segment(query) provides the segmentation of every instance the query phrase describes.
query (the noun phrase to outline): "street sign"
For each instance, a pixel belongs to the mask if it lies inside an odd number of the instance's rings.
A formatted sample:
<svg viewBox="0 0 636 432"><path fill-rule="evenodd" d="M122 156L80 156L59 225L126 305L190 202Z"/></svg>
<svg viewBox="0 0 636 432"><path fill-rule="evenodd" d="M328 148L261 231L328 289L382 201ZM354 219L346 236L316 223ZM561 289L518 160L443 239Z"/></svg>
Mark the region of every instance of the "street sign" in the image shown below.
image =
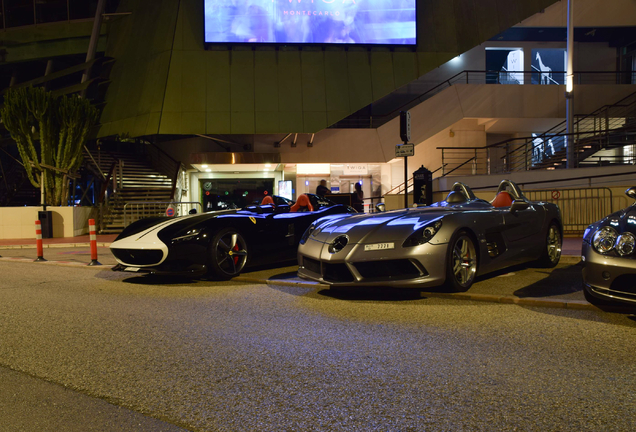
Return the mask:
<svg viewBox="0 0 636 432"><path fill-rule="evenodd" d="M400 144L395 146L395 157L403 157L414 156L414 144L410 143L406 143L404 144Z"/></svg>
<svg viewBox="0 0 636 432"><path fill-rule="evenodd" d="M167 217L173 217L175 214L175 208L172 206L168 206L165 213Z"/></svg>
<svg viewBox="0 0 636 432"><path fill-rule="evenodd" d="M403 142L407 143L410 139L410 111L400 111L400 137Z"/></svg>

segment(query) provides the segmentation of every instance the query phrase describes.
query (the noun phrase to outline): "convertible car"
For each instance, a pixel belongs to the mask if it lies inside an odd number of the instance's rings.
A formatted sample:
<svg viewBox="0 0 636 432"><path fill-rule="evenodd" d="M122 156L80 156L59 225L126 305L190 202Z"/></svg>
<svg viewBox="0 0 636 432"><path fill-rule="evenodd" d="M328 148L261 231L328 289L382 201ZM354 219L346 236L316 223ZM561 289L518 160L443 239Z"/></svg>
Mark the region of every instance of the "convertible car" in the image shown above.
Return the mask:
<svg viewBox="0 0 636 432"><path fill-rule="evenodd" d="M306 194L300 196L297 202L290 206L281 199L273 198L274 204L251 205L241 210L227 210L183 216L175 218L161 217L142 219L128 226L109 247L119 264L113 270L130 272L175 274L196 277L206 274L217 279L228 279L238 275L247 266L261 265L287 261L295 259L300 236L315 220L324 216L356 212L351 207L335 203L316 195Z"/></svg>
<svg viewBox="0 0 636 432"><path fill-rule="evenodd" d="M529 202L515 183L505 180L500 184L496 195L492 202L477 198L468 186L462 183L455 183L445 200L426 207L411 208L367 215L336 215L320 219L311 225L301 238L298 253L299 266L298 275L304 278L328 284L332 287L363 286L378 286L423 288L445 284L450 290L465 291L471 286L476 276L521 263L535 261L546 267L556 266L560 259L562 240L562 224L559 208L551 203Z"/></svg>
<svg viewBox="0 0 636 432"><path fill-rule="evenodd" d="M597 304L630 303L636 306L636 202L630 206L612 214L589 226L584 233L582 247L582 253L584 292L588 302ZM626 195L636 201L636 186L626 190Z"/></svg>

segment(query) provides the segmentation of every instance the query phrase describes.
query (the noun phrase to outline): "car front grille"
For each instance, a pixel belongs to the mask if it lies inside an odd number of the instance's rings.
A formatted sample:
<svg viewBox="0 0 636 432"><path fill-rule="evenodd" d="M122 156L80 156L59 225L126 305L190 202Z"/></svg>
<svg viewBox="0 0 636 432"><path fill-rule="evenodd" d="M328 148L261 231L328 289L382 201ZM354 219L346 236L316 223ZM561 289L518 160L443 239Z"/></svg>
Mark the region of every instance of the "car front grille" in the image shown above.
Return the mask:
<svg viewBox="0 0 636 432"><path fill-rule="evenodd" d="M400 280L411 279L427 275L426 271L422 271L411 261L407 259L402 259L398 260L385 260L379 261L359 262L354 264L357 270L364 279L369 281L376 280Z"/></svg>
<svg viewBox="0 0 636 432"><path fill-rule="evenodd" d="M122 262L129 265L149 265L158 264L161 260L163 256L163 252L159 250L124 249L111 249L111 251L116 258Z"/></svg>
<svg viewBox="0 0 636 432"><path fill-rule="evenodd" d="M305 257L303 257L302 261L303 265L307 270L317 274L321 274L321 265L319 261Z"/></svg>
<svg viewBox="0 0 636 432"><path fill-rule="evenodd" d="M324 264L324 274L323 276L324 280L331 282L353 282L354 278L345 263L340 264Z"/></svg>
<svg viewBox="0 0 636 432"><path fill-rule="evenodd" d="M617 277L612 283L610 287L610 290L624 293L634 295L636 295L636 274L625 274Z"/></svg>

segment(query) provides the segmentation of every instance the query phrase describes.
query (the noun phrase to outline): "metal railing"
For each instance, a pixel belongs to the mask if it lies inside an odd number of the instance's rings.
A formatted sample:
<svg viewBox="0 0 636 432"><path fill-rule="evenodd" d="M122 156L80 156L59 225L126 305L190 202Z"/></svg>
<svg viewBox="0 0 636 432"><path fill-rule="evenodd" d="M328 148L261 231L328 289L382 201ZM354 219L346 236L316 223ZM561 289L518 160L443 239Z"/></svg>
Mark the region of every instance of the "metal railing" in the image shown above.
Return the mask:
<svg viewBox="0 0 636 432"><path fill-rule="evenodd" d="M561 211L564 234L582 234L586 227L613 212L615 207L617 210L619 207L615 206L611 189L604 187L596 188L560 188L544 190L524 190L523 192L530 201L536 201L549 202L557 204Z"/></svg>
<svg viewBox="0 0 636 432"><path fill-rule="evenodd" d="M148 217L165 216L180 216L188 214L192 209L196 209L198 213L202 213L203 207L200 202L186 202L164 201L133 201L125 204L123 212L124 216L124 227L135 221Z"/></svg>
<svg viewBox="0 0 636 432"><path fill-rule="evenodd" d="M566 134L566 123L562 122L545 132L531 136L510 139L484 147L437 147L442 152L443 176L453 173L462 175L471 174L493 174L538 169L554 168L563 164L568 140L572 141L575 148L576 165L583 161L588 166L594 162L601 164L620 161L613 156L585 161L600 150L636 144L636 93L633 93L615 104L603 106L590 114L575 116L574 133ZM472 160L470 171L466 167L461 170L458 169ZM624 164L633 163L633 157L619 162Z"/></svg>
<svg viewBox="0 0 636 432"><path fill-rule="evenodd" d="M541 72L533 71L495 71L489 70L485 71L465 70L454 75L448 79L427 89L416 95L411 94L397 95L392 94L372 103L330 126L328 128L378 128L398 116L400 112L412 108L455 84L541 85ZM578 85L601 84L636 84L636 71L587 71L587 72L574 72L574 84ZM556 78L562 78L561 82L565 82L565 72L559 71L552 71L551 76L553 86ZM430 83L415 81L412 85L428 86Z"/></svg>

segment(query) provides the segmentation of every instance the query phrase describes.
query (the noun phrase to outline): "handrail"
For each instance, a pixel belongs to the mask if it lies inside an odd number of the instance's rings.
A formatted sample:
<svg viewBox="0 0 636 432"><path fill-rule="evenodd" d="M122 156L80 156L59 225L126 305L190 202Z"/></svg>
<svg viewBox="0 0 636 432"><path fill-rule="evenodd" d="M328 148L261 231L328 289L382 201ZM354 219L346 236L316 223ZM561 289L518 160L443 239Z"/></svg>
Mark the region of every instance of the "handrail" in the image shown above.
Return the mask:
<svg viewBox="0 0 636 432"><path fill-rule="evenodd" d="M155 144L151 142L150 144L162 154L167 157L176 164L181 162L176 161L172 156L171 156L158 146Z"/></svg>
<svg viewBox="0 0 636 432"><path fill-rule="evenodd" d="M338 125L342 123L355 121L355 115L359 114L366 119L370 119L372 123L379 123L375 126L371 123L370 128L377 127L381 125L394 118L402 111L406 109L419 99L421 103L429 97L422 99L424 97L436 91L441 87L445 85L448 87L459 81L458 77L465 75L465 79L460 80L470 85L471 80L469 75L480 74L487 78L488 74L501 74L502 70L464 70L441 82L433 87L401 104L399 107L385 114L362 114L374 106L374 102L353 113L348 117L333 124L329 128L347 127ZM636 76L636 72L632 71L579 71L573 73L576 81L580 85L586 75L591 76L595 75L612 76L618 76L625 75ZM542 72L530 71L506 71L505 73L537 74ZM566 74L566 71L552 71L553 74ZM516 84L519 85L541 85L539 84ZM619 81L618 85L623 84Z"/></svg>
<svg viewBox="0 0 636 432"><path fill-rule="evenodd" d="M95 160L90 151L85 144L84 147L85 150L88 154L93 163L99 172L102 178L102 180L105 180L106 177L105 176L98 164Z"/></svg>
<svg viewBox="0 0 636 432"><path fill-rule="evenodd" d="M119 163L119 159L114 159L112 163L105 181L104 182L98 198L98 203L102 203L103 201L111 179L113 177L114 171L116 167Z"/></svg>
<svg viewBox="0 0 636 432"><path fill-rule="evenodd" d="M449 175L450 174L454 171L460 168L470 162L477 159L474 156L473 157L464 162L451 170L448 172L443 174L443 176Z"/></svg>
<svg viewBox="0 0 636 432"><path fill-rule="evenodd" d="M535 136L511 138L489 145L480 147L436 147L437 150L452 149L468 149L477 150L498 147L513 142L523 140L530 140L544 137L548 134L552 135L556 135L556 133L549 133L565 123L567 121L563 121L547 131ZM599 113L610 108L619 107L627 107L631 105L624 105L621 103L629 98L635 96L636 92L633 92L616 103L609 105L605 105L589 114L578 117L576 123L578 123ZM572 135L590 133L590 131L584 131L582 132L572 133ZM607 129L606 131L618 130L622 128L616 128L614 129ZM557 135L569 135L560 133Z"/></svg>

